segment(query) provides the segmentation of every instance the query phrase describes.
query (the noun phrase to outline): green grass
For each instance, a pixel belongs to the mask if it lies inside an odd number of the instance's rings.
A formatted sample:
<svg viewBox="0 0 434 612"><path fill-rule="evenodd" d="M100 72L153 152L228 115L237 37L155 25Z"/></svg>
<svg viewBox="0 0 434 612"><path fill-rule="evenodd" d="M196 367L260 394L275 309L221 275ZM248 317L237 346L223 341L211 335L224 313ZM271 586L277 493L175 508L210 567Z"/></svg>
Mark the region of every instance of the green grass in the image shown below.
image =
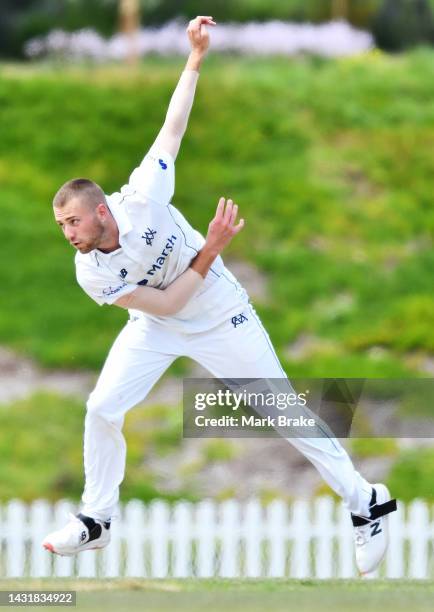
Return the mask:
<svg viewBox="0 0 434 612"><path fill-rule="evenodd" d="M432 178L434 174L434 52L423 50L394 58L376 53L340 61L210 57L203 70L189 127L177 164L177 184L174 202L197 228L205 232L219 195L234 196L248 222L244 233L228 248L227 258L241 258L254 264L268 277L270 290L267 303L257 307L288 371L294 376L373 376L396 377L417 374L409 355L423 358L434 350L434 300L432 294L434 208L432 204ZM177 59L147 60L137 72L114 67L97 69L54 66L0 66L0 174L4 262L0 270L0 284L5 289L0 311L0 341L48 365L98 368L125 315L119 309L97 306L75 285L72 252L53 223L50 200L59 185L73 176L86 175L101 183L108 193L120 187L151 144L161 124L183 62ZM296 360L288 358L285 349L303 332L328 342ZM372 357L371 347L383 347L381 356Z"/></svg>
<svg viewBox="0 0 434 612"><path fill-rule="evenodd" d="M224 610L228 612L242 611L261 612L265 609L275 612L298 610L305 612L327 611L370 612L381 610L385 612L404 611L410 609L415 612L427 612L433 609L434 597L434 584L428 581L364 581L346 580L338 581L262 579L258 580L209 579L169 580L114 579L102 580L35 579L31 580L0 580L0 590L32 589L37 590L77 590L77 609L81 611L126 610L130 612L143 609L158 612L178 610L198 611L204 609L214 612Z"/></svg>

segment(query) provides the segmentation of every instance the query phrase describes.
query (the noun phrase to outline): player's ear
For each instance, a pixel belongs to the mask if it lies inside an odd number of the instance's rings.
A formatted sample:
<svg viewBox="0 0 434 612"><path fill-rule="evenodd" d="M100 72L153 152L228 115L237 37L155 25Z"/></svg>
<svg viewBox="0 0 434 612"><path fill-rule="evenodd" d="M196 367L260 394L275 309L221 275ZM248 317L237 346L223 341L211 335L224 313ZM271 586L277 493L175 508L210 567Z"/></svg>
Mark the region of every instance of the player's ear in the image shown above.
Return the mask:
<svg viewBox="0 0 434 612"><path fill-rule="evenodd" d="M101 219L107 217L109 213L107 205L103 202L102 202L98 204L97 205L95 209L96 213Z"/></svg>

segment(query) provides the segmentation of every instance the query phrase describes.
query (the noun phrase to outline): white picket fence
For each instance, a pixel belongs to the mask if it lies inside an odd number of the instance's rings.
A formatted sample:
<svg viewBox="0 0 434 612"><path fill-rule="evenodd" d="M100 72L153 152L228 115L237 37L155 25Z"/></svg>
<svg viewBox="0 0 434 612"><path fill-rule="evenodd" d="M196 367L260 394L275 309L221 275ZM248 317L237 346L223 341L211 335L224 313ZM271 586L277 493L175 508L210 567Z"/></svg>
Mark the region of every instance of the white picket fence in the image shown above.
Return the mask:
<svg viewBox="0 0 434 612"><path fill-rule="evenodd" d="M68 518L68 512L76 512L78 508L66 500L52 505L42 499L30 505L14 500L0 507L0 577L145 577L154 578L177 577L241 577L348 578L356 576L351 523L345 508L328 497L322 497L311 503L299 500L289 504L277 500L264 507L256 499L243 503L232 500L219 503L205 501L195 504L183 502L172 505L159 501L146 505L139 501L132 501L123 506L119 518L112 525L112 541L106 549L99 551L88 551L74 557L52 555L42 548L41 541L48 532L64 525ZM434 578L434 525L431 506L418 500L407 506L400 504L398 511L390 515L390 544L387 557L378 576L394 578Z"/></svg>

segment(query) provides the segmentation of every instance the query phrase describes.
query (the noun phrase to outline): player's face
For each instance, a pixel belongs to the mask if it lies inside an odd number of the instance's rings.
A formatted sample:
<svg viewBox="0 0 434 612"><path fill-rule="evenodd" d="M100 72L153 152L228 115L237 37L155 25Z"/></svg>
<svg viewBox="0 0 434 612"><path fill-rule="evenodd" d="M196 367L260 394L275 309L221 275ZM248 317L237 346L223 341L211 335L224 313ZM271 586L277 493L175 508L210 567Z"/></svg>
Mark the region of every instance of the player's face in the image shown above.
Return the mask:
<svg viewBox="0 0 434 612"><path fill-rule="evenodd" d="M65 237L69 243L82 253L87 253L98 247L104 234L104 226L98 214L97 209L92 209L82 202L77 198L73 198L62 208L54 208L54 212L55 220L61 228Z"/></svg>

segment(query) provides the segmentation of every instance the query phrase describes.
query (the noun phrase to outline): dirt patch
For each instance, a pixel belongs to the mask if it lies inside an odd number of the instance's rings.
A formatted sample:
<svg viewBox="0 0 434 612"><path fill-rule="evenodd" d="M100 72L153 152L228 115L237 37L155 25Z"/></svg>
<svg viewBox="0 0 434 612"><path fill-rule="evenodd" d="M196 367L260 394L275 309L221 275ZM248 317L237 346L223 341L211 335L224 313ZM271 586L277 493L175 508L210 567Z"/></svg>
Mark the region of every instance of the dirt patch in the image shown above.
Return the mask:
<svg viewBox="0 0 434 612"><path fill-rule="evenodd" d="M39 391L50 391L63 395L72 395L85 401L95 384L98 377L98 372L90 371L58 370L50 370L39 367L35 362L16 353L4 347L0 347L0 405L25 398ZM154 404L162 403L172 405L179 405L182 401L182 379L171 377L164 377L151 391L146 399L147 403ZM197 371L194 376L206 376L205 371Z"/></svg>
<svg viewBox="0 0 434 612"><path fill-rule="evenodd" d="M65 395L72 395L84 397L91 391L97 375L90 372L59 370L45 370L36 365L32 360L24 358L8 349L0 348L0 403L5 403L26 397L40 390L46 390L55 392Z"/></svg>

